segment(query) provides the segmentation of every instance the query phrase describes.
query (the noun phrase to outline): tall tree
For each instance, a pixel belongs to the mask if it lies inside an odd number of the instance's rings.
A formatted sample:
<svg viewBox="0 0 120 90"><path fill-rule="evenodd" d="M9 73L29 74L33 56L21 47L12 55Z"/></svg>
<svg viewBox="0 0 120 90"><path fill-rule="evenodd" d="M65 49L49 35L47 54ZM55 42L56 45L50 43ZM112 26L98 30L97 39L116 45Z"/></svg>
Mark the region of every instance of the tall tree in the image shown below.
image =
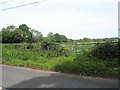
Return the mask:
<svg viewBox="0 0 120 90"><path fill-rule="evenodd" d="M27 33L18 28L15 29L17 30L12 31L12 32L13 43L17 43L26 42L29 41L27 39L29 38L26 38L27 34Z"/></svg>
<svg viewBox="0 0 120 90"><path fill-rule="evenodd" d="M31 29L32 35L33 33L33 37L35 41L36 42L42 42L43 38L43 37L42 33L34 29Z"/></svg>
<svg viewBox="0 0 120 90"><path fill-rule="evenodd" d="M13 37L12 32L9 28L9 26L5 28L2 28L2 42L5 43L12 43L13 41L12 37L12 35Z"/></svg>
<svg viewBox="0 0 120 90"><path fill-rule="evenodd" d="M20 29L15 27L16 26L11 25L13 26L9 26L5 28L2 28L2 42L5 43L16 43L27 42L28 40L27 35L28 37L28 33Z"/></svg>
<svg viewBox="0 0 120 90"><path fill-rule="evenodd" d="M29 32L29 27L25 24L23 24L19 26L19 30L20 29L26 32Z"/></svg>
<svg viewBox="0 0 120 90"><path fill-rule="evenodd" d="M26 37L28 41L26 42L31 43L33 42L33 36L31 31L30 33L30 28L25 24L23 24L19 26L19 30L20 29L25 32L27 33Z"/></svg>

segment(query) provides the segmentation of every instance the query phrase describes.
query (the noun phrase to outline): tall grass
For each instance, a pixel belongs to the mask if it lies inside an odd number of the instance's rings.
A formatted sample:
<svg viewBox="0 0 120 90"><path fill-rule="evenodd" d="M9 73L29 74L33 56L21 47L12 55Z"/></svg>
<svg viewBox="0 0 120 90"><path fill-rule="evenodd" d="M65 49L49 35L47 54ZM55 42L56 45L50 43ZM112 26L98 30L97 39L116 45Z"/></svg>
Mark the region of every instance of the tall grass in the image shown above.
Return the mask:
<svg viewBox="0 0 120 90"><path fill-rule="evenodd" d="M34 48L35 46L35 44L33 44L33 46L28 49L28 48L25 47L30 45L28 44L3 44L2 57L2 63L5 64L13 65L18 66L23 66L35 68L39 69L48 70L52 70L62 72L74 73L84 75L93 75L102 76L111 74L111 71L116 71L112 68L115 67L116 67L117 60L115 63L115 60L105 61L97 58L90 55L88 51L82 51L82 53L77 55L77 57L74 53L74 55L69 55L69 57L65 55L63 55L64 53L60 55L57 55L61 52L58 53L53 51L47 50L38 50ZM117 72L113 72L112 74L116 73Z"/></svg>

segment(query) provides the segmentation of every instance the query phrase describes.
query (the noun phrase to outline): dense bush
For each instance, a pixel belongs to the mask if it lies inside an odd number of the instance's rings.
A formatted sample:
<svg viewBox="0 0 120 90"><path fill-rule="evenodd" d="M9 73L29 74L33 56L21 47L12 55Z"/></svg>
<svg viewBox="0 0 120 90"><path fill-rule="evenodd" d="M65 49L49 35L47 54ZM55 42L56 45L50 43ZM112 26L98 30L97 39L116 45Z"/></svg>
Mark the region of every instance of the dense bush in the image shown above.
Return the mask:
<svg viewBox="0 0 120 90"><path fill-rule="evenodd" d="M68 56L68 53L66 49L58 44L52 43L42 43L41 46L43 50L47 50L51 51L51 53L56 53L55 57L56 55L59 56ZM50 54L50 55L51 55L52 54Z"/></svg>
<svg viewBox="0 0 120 90"><path fill-rule="evenodd" d="M62 48L58 49L56 53L57 53L57 56L69 56L70 54L67 49L64 48L64 47L60 47Z"/></svg>
<svg viewBox="0 0 120 90"><path fill-rule="evenodd" d="M118 46L118 43L108 42L101 44L97 44L93 50L92 50L90 54L95 57L101 59L105 59L114 58L118 58L118 47L120 47L120 43Z"/></svg>
<svg viewBox="0 0 120 90"><path fill-rule="evenodd" d="M94 61L84 60L80 59L82 60L71 61L67 60L69 61L66 60L66 61L55 66L53 70L58 71L67 72L71 73L75 73L83 75L105 75L107 73L108 69L105 63L101 61L102 62Z"/></svg>
<svg viewBox="0 0 120 90"><path fill-rule="evenodd" d="M41 48L44 50L54 50L55 51L59 49L60 48L59 44L52 43L42 42L41 44Z"/></svg>

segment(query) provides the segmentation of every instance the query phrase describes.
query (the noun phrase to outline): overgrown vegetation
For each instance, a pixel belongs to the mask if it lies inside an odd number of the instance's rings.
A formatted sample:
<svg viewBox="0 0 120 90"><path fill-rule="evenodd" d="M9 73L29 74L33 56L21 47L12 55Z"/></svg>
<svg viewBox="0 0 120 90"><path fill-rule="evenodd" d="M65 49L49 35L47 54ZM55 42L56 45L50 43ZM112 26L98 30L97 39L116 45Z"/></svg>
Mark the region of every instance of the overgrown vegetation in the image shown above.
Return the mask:
<svg viewBox="0 0 120 90"><path fill-rule="evenodd" d="M118 46L120 49L120 45L117 43L111 42L107 42L103 44L97 44L93 50L92 49L92 53L91 51L92 56L96 57L100 59L104 59L103 60L112 58L115 59L113 58L118 58L118 52L119 54L118 50Z"/></svg>
<svg viewBox="0 0 120 90"><path fill-rule="evenodd" d="M27 25L23 24L17 28L14 26L10 26L6 28L3 28L1 32L0 30L0 35L2 32L2 40L3 44L2 45L2 63L5 64L13 65L18 66L23 66L47 70L52 70L61 72L74 73L84 75L88 75L107 76L117 76L119 68L118 67L118 62L120 62L120 60L118 59L120 51L119 49L120 47L120 40L118 43L114 43L118 40L109 39L97 40L92 40L88 38L84 38L79 40L74 40L66 38L64 35L57 34L59 33L53 34L51 31L45 38L39 31L29 28ZM87 45L89 43L93 43L95 42L99 43L95 45ZM77 47L77 43L82 44ZM83 44L87 44L85 45L81 45Z"/></svg>
<svg viewBox="0 0 120 90"><path fill-rule="evenodd" d="M117 56L116 58L110 58L107 60L98 58L90 55L89 52L84 51L82 54L78 54L77 56L73 55L68 55L67 57L68 52L65 52L65 50L59 49L61 51L47 50L37 50L35 47L37 46L34 44L29 44L25 43L27 44L3 44L3 59L2 63L7 64L19 66L24 66L38 68L38 69L51 70L63 72L74 73L84 75L94 75L101 76L110 75L117 76L118 68L117 64L118 62ZM31 47L33 48L30 48Z"/></svg>

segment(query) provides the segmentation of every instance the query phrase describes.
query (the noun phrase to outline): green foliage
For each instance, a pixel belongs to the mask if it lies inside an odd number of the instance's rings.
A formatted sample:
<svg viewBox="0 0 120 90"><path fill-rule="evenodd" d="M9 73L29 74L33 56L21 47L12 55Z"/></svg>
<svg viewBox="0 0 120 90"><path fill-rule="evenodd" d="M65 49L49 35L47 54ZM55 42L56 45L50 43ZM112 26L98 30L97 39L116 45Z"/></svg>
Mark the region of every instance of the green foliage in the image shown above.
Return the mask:
<svg viewBox="0 0 120 90"><path fill-rule="evenodd" d="M44 37L43 41L41 43L41 49L44 50L48 50L55 51L59 49L60 48L59 44L55 43L48 37Z"/></svg>
<svg viewBox="0 0 120 90"><path fill-rule="evenodd" d="M59 35L57 32L54 36L55 36L55 41L59 43L60 42L67 42L67 38L63 35Z"/></svg>
<svg viewBox="0 0 120 90"><path fill-rule="evenodd" d="M108 69L105 65L106 64L96 62L94 61L95 62L85 61L81 61L83 62L77 61L73 62L67 61L65 62L60 65L56 65L56 68L55 66L54 70L59 71L67 72L71 73L75 73L85 75L102 75L106 74Z"/></svg>
<svg viewBox="0 0 120 90"><path fill-rule="evenodd" d="M84 37L82 41L84 42L88 42L92 40L91 39Z"/></svg>
<svg viewBox="0 0 120 90"><path fill-rule="evenodd" d="M23 24L19 26L19 30L20 29L24 32L26 33L26 42L28 43L32 43L33 39L33 35L31 31L30 33L30 28L25 24Z"/></svg>
<svg viewBox="0 0 120 90"><path fill-rule="evenodd" d="M28 44L23 46L25 47L23 48L28 49L33 49L35 47L31 44Z"/></svg>
<svg viewBox="0 0 120 90"><path fill-rule="evenodd" d="M114 58L118 58L118 44L116 43L111 42L107 42L102 44L97 44L93 50L92 50L90 54L95 57L101 59L105 59Z"/></svg>
<svg viewBox="0 0 120 90"><path fill-rule="evenodd" d="M43 50L47 50L48 52L48 50L56 53L55 57L57 55L58 56L68 56L69 53L67 51L64 47L60 46L60 44L52 42L50 38L47 37L45 38L44 39L41 43L41 49Z"/></svg>
<svg viewBox="0 0 120 90"><path fill-rule="evenodd" d="M34 30L29 28L27 25L23 24L18 27L20 28L16 28L16 27L12 25L13 26L9 26L5 28L3 28L1 34L2 32L2 42L5 43L21 43L26 42L27 43L40 42L41 41L43 37L41 33L42 32L36 31Z"/></svg>
<svg viewBox="0 0 120 90"><path fill-rule="evenodd" d="M49 32L47 36L47 38L48 38L52 41L50 42L55 42L55 37L53 33L51 32Z"/></svg>
<svg viewBox="0 0 120 90"><path fill-rule="evenodd" d="M62 52L67 50L64 48L60 48L57 52L50 50L39 50L33 49L36 47L35 44L27 43L23 43L25 44L3 44L2 51L2 63L5 64L10 64L10 65L34 67L39 69L52 70L58 71L62 72L75 73L83 75L96 75L100 76L108 74L113 73L113 74L117 72L112 68L117 66L117 61L113 59L109 61L103 61L96 59L98 58L93 57L89 57L88 53L86 52L83 54L78 55L76 58L73 56L66 57L64 56L66 52ZM112 72L111 71L112 69Z"/></svg>
<svg viewBox="0 0 120 90"><path fill-rule="evenodd" d="M80 46L82 45L77 46L77 53L79 53L80 54L76 56L74 51L71 50L73 50L75 46L71 47L72 46L68 43L80 43L85 44L89 43L89 41L103 42L104 41L116 41L114 40L109 40L108 38L101 40L103 39L94 40L87 38L82 39L80 40L76 40L68 39L63 35L57 34L59 33L54 34L51 32L46 36L48 37L43 37L42 33L36 30L30 28L25 24L23 24L18 27L17 29L16 27L12 25L2 29L2 31L0 31L0 34L2 34L2 42L5 43L12 43L10 44L3 44L3 49L2 53L3 57L3 62L1 63L7 64L21 66L30 66L35 67L41 69L53 70L58 71L64 72L75 73L85 75L103 75L110 74L113 69L113 74L114 74L114 70L116 74L116 72L114 69L115 68L117 67L118 56L120 56L119 54L120 52L120 40L118 44L110 42L107 42L103 44L97 44L96 46L92 45L87 45ZM68 51L72 51L73 52L72 54ZM21 44L16 44L19 43Z"/></svg>
<svg viewBox="0 0 120 90"><path fill-rule="evenodd" d="M9 27L2 29L2 42L5 43L18 43L25 42L27 40L26 37L27 33L18 28L15 28L15 26L9 26Z"/></svg>
<svg viewBox="0 0 120 90"><path fill-rule="evenodd" d="M10 37L12 38L11 42L13 43L17 43L26 42L27 40L26 35L27 37L27 33L18 28L15 29L15 30L11 32L12 36ZM9 41L9 40L8 39L8 41Z"/></svg>
<svg viewBox="0 0 120 90"><path fill-rule="evenodd" d="M23 24L21 25L17 28L16 27L12 25L2 29L2 42L5 43L19 43L23 42L30 43L36 43L34 42L40 43L44 41L42 40L47 38L43 38L43 34L42 36L41 32L38 31L30 28L25 24ZM59 35L57 32L55 35L51 32L49 32L47 36L48 39L49 37L49 41L54 42L60 43L61 42L67 42L67 40L66 36L62 35Z"/></svg>
<svg viewBox="0 0 120 90"><path fill-rule="evenodd" d="M7 43L12 42L12 37L10 36L12 36L10 31L8 31L4 29L2 29L2 42L5 43L9 42ZM3 32L3 30L4 30L4 31Z"/></svg>
<svg viewBox="0 0 120 90"><path fill-rule="evenodd" d="M43 37L42 33L36 30L32 29L29 31L31 31L33 38L33 40L34 44L35 42L39 43L42 42L43 38Z"/></svg>
<svg viewBox="0 0 120 90"><path fill-rule="evenodd" d="M34 48L36 46L30 43L26 43L20 44L15 43L17 44L3 44L5 45L2 47L6 48L11 49L21 50L30 49L30 50Z"/></svg>
<svg viewBox="0 0 120 90"><path fill-rule="evenodd" d="M29 27L25 24L23 24L19 26L19 30L20 29L25 32L29 32Z"/></svg>
<svg viewBox="0 0 120 90"><path fill-rule="evenodd" d="M63 47L62 47L58 49L56 53L57 53L57 56L69 56L70 53Z"/></svg>
<svg viewBox="0 0 120 90"><path fill-rule="evenodd" d="M44 50L49 50L51 45L53 44L50 39L46 37L46 39L45 37L41 43L41 48Z"/></svg>

